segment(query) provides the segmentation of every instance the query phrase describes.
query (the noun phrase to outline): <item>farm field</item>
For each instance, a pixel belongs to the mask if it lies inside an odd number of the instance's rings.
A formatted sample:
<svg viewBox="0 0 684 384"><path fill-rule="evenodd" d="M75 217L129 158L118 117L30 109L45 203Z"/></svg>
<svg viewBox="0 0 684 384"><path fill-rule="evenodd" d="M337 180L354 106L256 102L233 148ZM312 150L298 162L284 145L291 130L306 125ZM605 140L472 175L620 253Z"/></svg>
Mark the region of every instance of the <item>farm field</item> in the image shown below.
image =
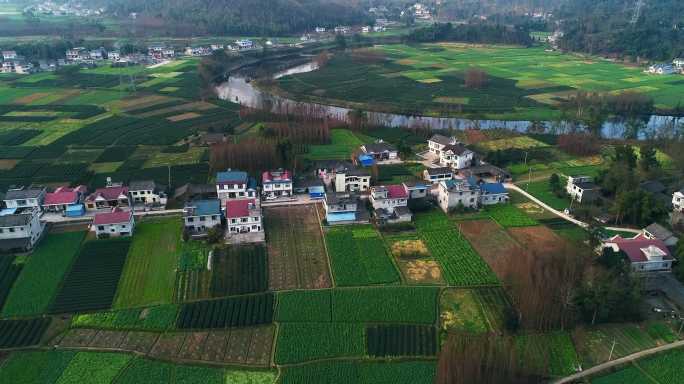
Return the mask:
<svg viewBox="0 0 684 384"><path fill-rule="evenodd" d="M548 254L552 254L565 246L568 246L568 242L559 237L557 234L550 229L544 226L535 226L533 227L525 227L509 228L508 232L520 245L524 249L529 251L532 250L536 252L540 255Z"/></svg>
<svg viewBox="0 0 684 384"><path fill-rule="evenodd" d="M609 384L624 383L626 384L651 382L656 384L675 383L680 383L684 382L679 371L681 366L684 361L684 352L681 348L661 353L657 355L638 360L628 365L614 373L592 379L591 384Z"/></svg>
<svg viewBox="0 0 684 384"><path fill-rule="evenodd" d="M339 286L359 286L394 283L399 281L399 275L386 251L384 243L374 227L370 226L348 226L328 229L325 235L335 283Z"/></svg>
<svg viewBox="0 0 684 384"><path fill-rule="evenodd" d="M312 161L321 160L347 160L353 151L357 150L364 142L354 133L349 130L343 129L333 129L331 132L331 143L327 145L310 145L308 153L304 157Z"/></svg>
<svg viewBox="0 0 684 384"><path fill-rule="evenodd" d="M66 384L73 383L128 384L148 383L157 384L182 384L199 383L218 384L275 384L276 372L268 370L253 370L234 368L211 367L198 365L176 364L139 357L130 354L111 352L81 352L54 350L50 351L13 352L0 367L0 376L14 383L47 383ZM26 369L27 365L34 369Z"/></svg>
<svg viewBox="0 0 684 384"><path fill-rule="evenodd" d="M346 383L373 384L429 384L434 382L436 364L431 361L392 362L372 361L327 361L289 367L282 372L281 384L319 383L323 384Z"/></svg>
<svg viewBox="0 0 684 384"><path fill-rule="evenodd" d="M468 241L457 232L454 224L440 211L434 211L429 213L423 213L415 215L415 221L419 236L425 243L430 252L439 263L444 273L445 278L449 285L458 286L472 286L497 284L498 280L488 265L473 249Z"/></svg>
<svg viewBox="0 0 684 384"><path fill-rule="evenodd" d="M162 331L171 329L175 327L177 315L179 309L178 305L164 305L152 307L117 310L83 314L78 314L73 317L71 321L71 326L77 328L94 328L98 329Z"/></svg>
<svg viewBox="0 0 684 384"><path fill-rule="evenodd" d="M131 241L126 238L89 241L84 243L73 266L67 275L60 289L51 306L50 311L56 313L75 312L79 311L108 309L112 306L116 291L127 256Z"/></svg>
<svg viewBox="0 0 684 384"><path fill-rule="evenodd" d="M384 235L384 239L403 277L404 282L411 285L444 285L443 272L437 260L430 254L425 243L414 234Z"/></svg>
<svg viewBox="0 0 684 384"><path fill-rule="evenodd" d="M338 54L323 68L313 72L284 77L279 80L280 87L295 97L349 106L353 103L363 103L365 108L386 111L435 115L451 115L474 116L496 119L527 120L546 120L561 116L557 108L559 101L578 91L611 93L630 92L642 93L653 98L657 107L665 110L674 108L679 100L676 95L679 85L673 77L642 74L642 68L624 66L599 58L588 59L558 52L545 52L543 47L526 48L509 46L478 46L455 43L414 45L386 45L373 49L374 54L379 55L383 65L373 65L363 58L363 54ZM490 77L485 89L472 90L464 86L464 70L474 67L486 71Z"/></svg>
<svg viewBox="0 0 684 384"><path fill-rule="evenodd" d="M504 290L499 288L458 289L450 288L442 292L440 299L440 323L443 330L450 332L484 333L489 332L502 332L504 328L504 312L510 305L509 301Z"/></svg>
<svg viewBox="0 0 684 384"><path fill-rule="evenodd" d="M498 263L504 263L522 250L508 233L495 222L491 220L474 220L472 221L464 221L459 224L459 229L463 235L490 266L494 266Z"/></svg>
<svg viewBox="0 0 684 384"><path fill-rule="evenodd" d="M269 288L273 290L326 288L331 287L330 269L315 204L302 206L283 208L265 208L264 213L265 227L267 238L267 245L269 257Z"/></svg>
<svg viewBox="0 0 684 384"><path fill-rule="evenodd" d="M216 250L212 259L213 264L212 269L211 292L212 297L219 297L252 293L264 292L268 289L267 262L267 257L266 248L261 245L252 246L247 245L243 246L233 246L226 249Z"/></svg>
<svg viewBox="0 0 684 384"><path fill-rule="evenodd" d="M56 295L60 284L77 256L84 235L83 231L58 234L50 234L42 240L38 247L29 258L13 287L2 310L2 316L26 316L42 314L48 310L53 299Z"/></svg>
<svg viewBox="0 0 684 384"><path fill-rule="evenodd" d="M173 217L168 219L156 219L137 223L134 235L119 284L113 306L115 308L122 308L171 303L176 278L175 273L181 247L181 226L178 217Z"/></svg>

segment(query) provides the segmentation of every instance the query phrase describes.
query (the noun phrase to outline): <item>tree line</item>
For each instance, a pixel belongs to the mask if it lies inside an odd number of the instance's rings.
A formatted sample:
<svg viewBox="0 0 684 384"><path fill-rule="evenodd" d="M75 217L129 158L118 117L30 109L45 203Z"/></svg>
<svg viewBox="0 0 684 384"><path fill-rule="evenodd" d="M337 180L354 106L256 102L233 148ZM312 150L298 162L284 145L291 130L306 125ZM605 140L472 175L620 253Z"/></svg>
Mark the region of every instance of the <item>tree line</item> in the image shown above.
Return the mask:
<svg viewBox="0 0 684 384"><path fill-rule="evenodd" d="M405 42L415 43L445 41L455 41L473 43L510 44L514 45L531 46L533 42L528 30L518 27L512 27L499 24L479 23L456 25L449 23L436 23L426 27L415 29L405 37Z"/></svg>

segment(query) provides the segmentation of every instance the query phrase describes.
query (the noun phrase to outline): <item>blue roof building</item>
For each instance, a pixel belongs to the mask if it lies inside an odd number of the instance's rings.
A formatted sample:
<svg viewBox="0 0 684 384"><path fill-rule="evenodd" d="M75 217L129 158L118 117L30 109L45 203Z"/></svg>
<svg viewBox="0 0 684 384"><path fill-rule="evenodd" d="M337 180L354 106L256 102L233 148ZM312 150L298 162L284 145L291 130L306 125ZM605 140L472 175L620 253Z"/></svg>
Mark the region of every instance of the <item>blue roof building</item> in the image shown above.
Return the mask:
<svg viewBox="0 0 684 384"><path fill-rule="evenodd" d="M198 200L187 202L184 208L184 225L187 230L194 234L205 234L209 229L220 226L222 222L222 217L221 202L218 200L211 199L213 200Z"/></svg>
<svg viewBox="0 0 684 384"><path fill-rule="evenodd" d="M509 195L507 191L502 183L484 183L480 185L480 203L483 205L492 205L502 203L507 203L509 200Z"/></svg>

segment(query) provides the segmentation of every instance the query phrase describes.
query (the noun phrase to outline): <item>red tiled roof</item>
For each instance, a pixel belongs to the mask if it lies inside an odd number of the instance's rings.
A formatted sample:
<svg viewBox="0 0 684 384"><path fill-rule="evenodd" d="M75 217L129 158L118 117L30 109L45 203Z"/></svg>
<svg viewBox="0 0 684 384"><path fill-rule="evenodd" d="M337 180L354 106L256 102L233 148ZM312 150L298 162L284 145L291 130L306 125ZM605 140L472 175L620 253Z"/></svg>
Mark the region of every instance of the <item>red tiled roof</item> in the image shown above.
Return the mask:
<svg viewBox="0 0 684 384"><path fill-rule="evenodd" d="M274 182L285 181L289 181L291 180L291 176L289 171L286 170L281 172L276 172L266 171L262 173L262 181L263 183Z"/></svg>
<svg viewBox="0 0 684 384"><path fill-rule="evenodd" d="M77 192L71 191L58 191L60 192L46 193L44 201L44 205L57 205L70 204L77 203L79 198Z"/></svg>
<svg viewBox="0 0 684 384"><path fill-rule="evenodd" d="M99 213L95 215L93 223L95 225L101 225L116 224L127 223L130 221L132 213L131 211L113 210L115 211L104 213Z"/></svg>
<svg viewBox="0 0 684 384"><path fill-rule="evenodd" d="M630 239L629 238L625 239L618 235L612 238L607 242L616 244L619 248L622 251L627 255L632 262L647 262L648 259L641 249L651 246L655 246L667 255L662 258L666 260L671 260L672 257L666 245L661 240L655 239L648 239L641 234L640 234L635 237Z"/></svg>
<svg viewBox="0 0 684 384"><path fill-rule="evenodd" d="M92 194L88 196L87 201L94 201L98 196L102 196L105 199L109 201L113 200L117 200L121 195L128 196L128 187L111 187L109 188L102 188L98 189Z"/></svg>
<svg viewBox="0 0 684 384"><path fill-rule="evenodd" d="M246 200L230 200L226 202L226 218L234 218L249 217L249 208L250 204L255 204L255 199L248 199Z"/></svg>
<svg viewBox="0 0 684 384"><path fill-rule="evenodd" d="M391 185L386 187L388 191L388 198L393 199L398 199L407 198L408 194L404 186L402 185Z"/></svg>

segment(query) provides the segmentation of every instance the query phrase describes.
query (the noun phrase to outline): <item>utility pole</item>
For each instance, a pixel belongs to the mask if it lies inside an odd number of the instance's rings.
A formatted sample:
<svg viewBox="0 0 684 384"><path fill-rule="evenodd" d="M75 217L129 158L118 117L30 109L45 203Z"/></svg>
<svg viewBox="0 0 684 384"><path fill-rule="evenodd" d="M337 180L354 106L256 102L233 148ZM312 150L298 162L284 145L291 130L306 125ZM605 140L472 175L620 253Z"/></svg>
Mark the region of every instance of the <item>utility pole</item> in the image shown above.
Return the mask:
<svg viewBox="0 0 684 384"><path fill-rule="evenodd" d="M171 186L171 166L169 165L167 165L168 171L168 188L170 192Z"/></svg>
<svg viewBox="0 0 684 384"><path fill-rule="evenodd" d="M681 318L680 316L680 326L678 332L678 336L681 337L681 333L683 328L684 328L684 318Z"/></svg>
<svg viewBox="0 0 684 384"><path fill-rule="evenodd" d="M612 354L613 354L616 343L616 339L614 339L612 345L610 352L609 358L608 361L611 361L612 359Z"/></svg>

